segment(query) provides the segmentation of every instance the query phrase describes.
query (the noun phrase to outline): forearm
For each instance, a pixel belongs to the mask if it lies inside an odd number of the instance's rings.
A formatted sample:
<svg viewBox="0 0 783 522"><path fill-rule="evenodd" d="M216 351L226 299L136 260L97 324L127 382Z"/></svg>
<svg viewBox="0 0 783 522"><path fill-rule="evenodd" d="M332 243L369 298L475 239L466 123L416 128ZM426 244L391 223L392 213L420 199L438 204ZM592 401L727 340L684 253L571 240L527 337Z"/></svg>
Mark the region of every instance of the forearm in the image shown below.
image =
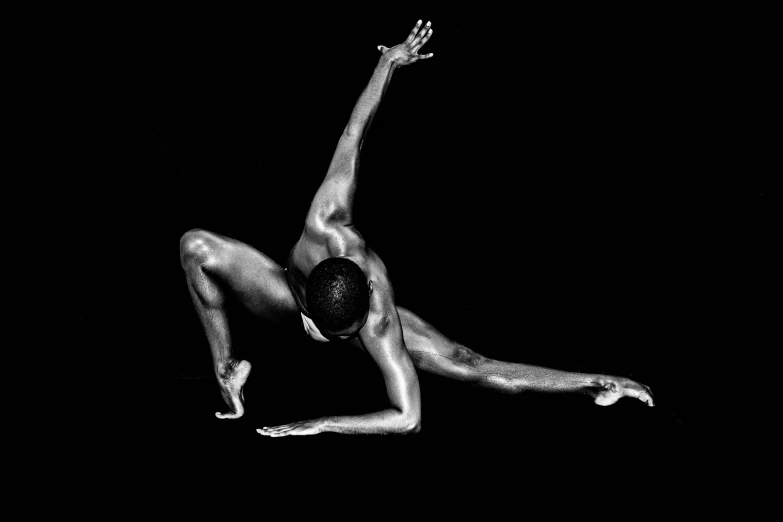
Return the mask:
<svg viewBox="0 0 783 522"><path fill-rule="evenodd" d="M345 134L350 137L357 138L362 138L379 106L380 102L391 79L393 71L396 67L396 63L384 55L380 59L374 71L370 81L362 93L353 110L347 126L346 125Z"/></svg>
<svg viewBox="0 0 783 522"><path fill-rule="evenodd" d="M333 432L345 434L404 434L418 431L419 425L419 420L410 415L406 415L398 410L389 407L389 409L365 415L329 417L322 419L321 432Z"/></svg>

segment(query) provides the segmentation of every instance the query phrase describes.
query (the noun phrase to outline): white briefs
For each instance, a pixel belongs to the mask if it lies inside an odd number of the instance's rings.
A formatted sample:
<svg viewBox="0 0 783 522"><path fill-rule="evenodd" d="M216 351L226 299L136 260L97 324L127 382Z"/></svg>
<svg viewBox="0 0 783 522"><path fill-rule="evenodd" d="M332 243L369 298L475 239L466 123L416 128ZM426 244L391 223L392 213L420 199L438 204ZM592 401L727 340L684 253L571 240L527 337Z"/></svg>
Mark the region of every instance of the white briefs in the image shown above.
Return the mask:
<svg viewBox="0 0 783 522"><path fill-rule="evenodd" d="M313 339L320 342L329 342L329 339L325 338L321 333L312 320L312 319L306 316L300 311L306 333Z"/></svg>
<svg viewBox="0 0 783 522"><path fill-rule="evenodd" d="M305 331L311 338L317 341L322 342L329 342L329 339L325 338L311 319L305 315L300 311L300 314L302 318ZM287 268L283 269L287 272Z"/></svg>

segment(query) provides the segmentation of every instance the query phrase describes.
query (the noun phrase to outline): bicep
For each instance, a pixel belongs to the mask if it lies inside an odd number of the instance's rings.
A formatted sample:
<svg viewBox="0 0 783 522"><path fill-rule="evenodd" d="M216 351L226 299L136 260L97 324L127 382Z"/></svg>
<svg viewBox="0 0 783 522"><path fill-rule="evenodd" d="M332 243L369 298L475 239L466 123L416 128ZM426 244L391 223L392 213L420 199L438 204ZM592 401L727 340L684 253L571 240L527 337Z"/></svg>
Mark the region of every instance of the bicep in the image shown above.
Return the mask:
<svg viewBox="0 0 783 522"><path fill-rule="evenodd" d="M307 221L314 223L316 219L325 222L338 222L342 224L350 224L353 204L353 198L356 187L356 174L358 166L358 140L344 133L340 139L327 173L312 202L309 211Z"/></svg>

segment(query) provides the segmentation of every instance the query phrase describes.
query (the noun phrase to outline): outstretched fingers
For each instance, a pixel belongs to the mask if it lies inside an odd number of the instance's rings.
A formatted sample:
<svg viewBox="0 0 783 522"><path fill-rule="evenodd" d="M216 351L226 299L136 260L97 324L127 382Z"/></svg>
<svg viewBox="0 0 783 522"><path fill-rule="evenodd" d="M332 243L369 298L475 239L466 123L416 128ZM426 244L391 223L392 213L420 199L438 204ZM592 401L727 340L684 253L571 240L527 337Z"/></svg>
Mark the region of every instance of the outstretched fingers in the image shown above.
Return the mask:
<svg viewBox="0 0 783 522"><path fill-rule="evenodd" d="M412 43L422 23L422 20L418 20L418 21L406 40L406 43Z"/></svg>
<svg viewBox="0 0 783 522"><path fill-rule="evenodd" d="M424 37L419 40L418 43L414 45L412 50L414 53L418 51L430 38L433 32L433 28L430 28L428 32L424 35Z"/></svg>
<svg viewBox="0 0 783 522"><path fill-rule="evenodd" d="M273 427L265 427L261 429L256 430L259 434L274 437L286 436L287 432L293 429L296 425L290 424Z"/></svg>
<svg viewBox="0 0 783 522"><path fill-rule="evenodd" d="M411 47L413 52L415 52L428 40L432 33L431 24L429 20L422 29L418 33L409 43Z"/></svg>

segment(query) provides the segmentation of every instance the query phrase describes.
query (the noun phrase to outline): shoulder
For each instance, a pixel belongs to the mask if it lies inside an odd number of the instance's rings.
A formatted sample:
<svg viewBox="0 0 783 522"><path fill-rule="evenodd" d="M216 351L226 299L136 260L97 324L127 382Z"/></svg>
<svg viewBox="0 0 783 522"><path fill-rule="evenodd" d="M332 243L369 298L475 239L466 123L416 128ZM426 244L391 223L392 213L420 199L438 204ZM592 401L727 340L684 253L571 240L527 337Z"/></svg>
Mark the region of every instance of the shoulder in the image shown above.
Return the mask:
<svg viewBox="0 0 783 522"><path fill-rule="evenodd" d="M306 222L303 232L298 244L301 248L310 249L325 249L325 257L348 257L354 260L367 272L367 250L364 238L352 224L347 225L326 220L317 219L312 222Z"/></svg>
<svg viewBox="0 0 783 522"><path fill-rule="evenodd" d="M367 265L366 272L373 286L373 290L370 299L370 313L367 323L371 334L378 336L385 335L392 326L399 323L392 284L389 279L382 261L371 250L367 258Z"/></svg>
<svg viewBox="0 0 783 522"><path fill-rule="evenodd" d="M354 183L351 177L333 174L327 176L312 201L306 219L308 223L315 224L319 222L328 223L339 223L346 224L351 221L351 205Z"/></svg>

